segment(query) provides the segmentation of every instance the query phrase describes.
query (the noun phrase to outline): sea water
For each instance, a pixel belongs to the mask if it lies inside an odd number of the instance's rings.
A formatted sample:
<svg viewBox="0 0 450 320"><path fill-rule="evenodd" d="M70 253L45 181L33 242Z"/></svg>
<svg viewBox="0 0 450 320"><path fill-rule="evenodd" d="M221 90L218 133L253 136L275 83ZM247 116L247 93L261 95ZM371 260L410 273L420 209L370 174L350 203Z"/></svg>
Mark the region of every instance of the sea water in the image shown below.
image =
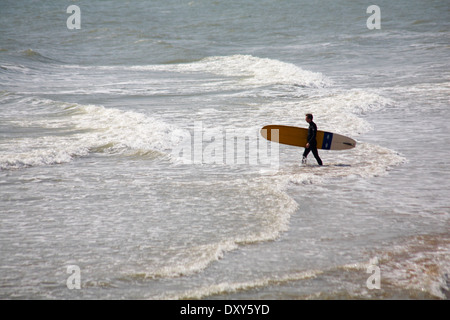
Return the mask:
<svg viewBox="0 0 450 320"><path fill-rule="evenodd" d="M371 11L366 1L201 1L4 1L0 2L0 296L4 299L345 299L359 298L448 299L450 263L450 173L449 168L450 18L448 1L377 1L378 11ZM311 155L306 165L300 164L303 149L265 142L258 130L269 123L308 127L303 115L312 112L319 129L346 135L358 141L356 148L346 151L318 151L325 165L319 168ZM369 27L376 19L380 28Z"/></svg>

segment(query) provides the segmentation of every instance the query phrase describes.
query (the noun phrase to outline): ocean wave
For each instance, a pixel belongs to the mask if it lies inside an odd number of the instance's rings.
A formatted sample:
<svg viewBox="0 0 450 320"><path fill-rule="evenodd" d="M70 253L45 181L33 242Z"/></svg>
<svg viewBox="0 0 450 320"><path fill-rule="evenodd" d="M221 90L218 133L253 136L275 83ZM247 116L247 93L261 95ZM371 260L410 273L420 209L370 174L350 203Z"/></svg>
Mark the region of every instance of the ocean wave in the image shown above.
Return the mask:
<svg viewBox="0 0 450 320"><path fill-rule="evenodd" d="M324 87L331 84L331 80L321 74L305 70L293 64L280 61L275 59L261 58L248 55L233 55L231 56L220 56L208 57L196 62L184 64L179 64L173 67L177 70L187 72L208 72L220 75L232 77L238 77L244 84L257 85L283 84L310 87Z"/></svg>
<svg viewBox="0 0 450 320"><path fill-rule="evenodd" d="M380 291L385 293L384 294L401 291L403 295L410 296L414 299L419 292L432 298L447 299L450 297L449 265L450 249L450 241L449 234L439 234L431 234L417 235L409 237L384 250L379 250L372 252L370 261L358 262L341 266L337 268L346 271L361 271L365 272L370 265L377 265L380 269ZM359 292L357 290L353 293L360 297L369 294L366 292Z"/></svg>
<svg viewBox="0 0 450 320"><path fill-rule="evenodd" d="M164 257L157 258L153 255L153 262L144 266L139 266L138 270L124 271L126 278L154 279L190 276L202 272L216 262L220 260L228 253L238 249L242 246L276 240L284 232L288 230L290 217L298 209L298 204L287 194L283 188L272 187L259 179L252 180L238 179L231 183L227 180L222 183L228 187L240 185L245 186L246 192L253 195L253 199L263 198L264 202L255 202L252 208L247 208L245 204L236 208L246 208L240 209L233 214L234 218L240 217L242 225L233 227L234 232L226 237L206 244L188 245L181 250L178 246L171 246L165 243ZM154 245L142 245L139 250L154 250ZM219 224L221 220L218 216L214 223ZM188 183L192 188L192 182Z"/></svg>
<svg viewBox="0 0 450 320"><path fill-rule="evenodd" d="M36 128L47 129L45 135L36 135L28 137L13 138L14 142L7 145L0 156L0 166L1 170L12 169L17 169L42 165L60 164L69 162L76 158L86 156L93 152L103 152L115 154L129 154L155 152L165 155L173 148L173 144L180 140L184 131L162 121L137 112L127 111L95 105L88 105L72 104L34 97L19 99L20 103L29 105L42 112L44 106L47 113L39 116L18 118L8 122L16 128Z"/></svg>
<svg viewBox="0 0 450 320"><path fill-rule="evenodd" d="M383 281L393 286L402 288L428 292L430 294L440 299L448 299L450 295L450 281L449 277L450 271L450 236L448 233L432 235L428 234L414 236L408 239L403 243L399 243L389 250L384 252L379 253L381 262Z"/></svg>
<svg viewBox="0 0 450 320"><path fill-rule="evenodd" d="M128 273L128 277L135 278L149 279L168 278L172 278L191 275L199 272L205 269L213 262L222 259L225 253L235 250L238 247L236 243L232 241L225 240L221 242L195 246L173 254L170 258L166 258L161 266L154 262L150 268L145 272L133 273ZM166 254L172 252L168 247L166 250Z"/></svg>
<svg viewBox="0 0 450 320"><path fill-rule="evenodd" d="M122 70L151 71L185 73L206 73L233 78L241 85L255 86L278 85L288 85L300 87L322 88L332 85L332 80L318 72L314 72L303 69L295 64L289 63L274 59L257 57L250 55L233 55L229 56L216 56L206 57L200 60L191 62L174 61L173 63L148 65L120 66L84 66L66 65L65 68L74 69Z"/></svg>
<svg viewBox="0 0 450 320"><path fill-rule="evenodd" d="M179 300L186 299L200 299L211 296L218 295L229 294L261 288L269 286L282 285L294 281L306 280L315 278L320 275L323 271L319 270L309 270L305 271L294 272L281 276L267 277L241 282L224 282L194 289L175 294L167 294L157 299Z"/></svg>
<svg viewBox="0 0 450 320"><path fill-rule="evenodd" d="M12 87L18 88L21 81L29 81L43 72L49 74L53 73L48 71L57 69L63 66L63 62L59 60L48 57L32 49L22 50L23 51L8 52L8 58L0 62L0 76L3 72L6 76L2 76L1 80L3 85L7 86L11 84L16 84ZM48 76L43 78L37 83L41 83L48 80Z"/></svg>
<svg viewBox="0 0 450 320"><path fill-rule="evenodd" d="M22 56L29 60L33 61L37 61L45 63L61 63L61 61L44 55L30 48L30 49L25 50L20 52L21 56Z"/></svg>
<svg viewBox="0 0 450 320"><path fill-rule="evenodd" d="M287 272L283 274L276 274L248 280L235 282L225 281L177 292L168 292L154 299L201 299L213 296L223 296L228 298L240 294L245 297L252 290L269 288L266 296L270 296L273 292L269 287L281 287L285 285L304 287L303 281L320 277L321 282L326 284L327 291L323 291L320 287L309 287L312 292L299 291L295 299L385 299L389 298L424 299L440 299L445 300L450 297L449 258L449 234L438 234L432 235L427 234L413 236L385 250L367 253L369 259L348 264L334 265L328 267L308 270ZM369 289L370 276L373 272L373 266L379 268L380 283L377 290ZM286 297L282 292L281 296Z"/></svg>

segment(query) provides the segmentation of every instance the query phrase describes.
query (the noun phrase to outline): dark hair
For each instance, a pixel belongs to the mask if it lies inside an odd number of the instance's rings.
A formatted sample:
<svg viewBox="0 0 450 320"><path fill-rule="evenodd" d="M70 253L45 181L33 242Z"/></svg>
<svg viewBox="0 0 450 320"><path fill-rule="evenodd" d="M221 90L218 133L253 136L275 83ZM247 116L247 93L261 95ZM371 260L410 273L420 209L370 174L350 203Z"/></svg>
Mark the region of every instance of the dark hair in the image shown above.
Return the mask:
<svg viewBox="0 0 450 320"><path fill-rule="evenodd" d="M313 115L311 113L307 113L306 116L308 119L313 120Z"/></svg>

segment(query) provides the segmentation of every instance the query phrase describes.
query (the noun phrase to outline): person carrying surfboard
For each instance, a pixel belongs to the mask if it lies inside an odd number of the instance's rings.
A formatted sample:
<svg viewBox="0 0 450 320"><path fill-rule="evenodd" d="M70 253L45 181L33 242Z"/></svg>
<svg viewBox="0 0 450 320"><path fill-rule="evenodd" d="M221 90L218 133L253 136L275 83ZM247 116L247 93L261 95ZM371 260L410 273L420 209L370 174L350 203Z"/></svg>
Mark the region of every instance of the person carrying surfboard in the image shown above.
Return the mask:
<svg viewBox="0 0 450 320"><path fill-rule="evenodd" d="M304 164L306 164L306 160L309 153L312 151L313 154L315 158L320 166L323 164L321 158L320 158L318 153L316 137L317 133L317 126L313 121L313 115L309 113L308 112L305 119L307 123L309 123L308 133L307 137L307 141L303 155L302 162Z"/></svg>

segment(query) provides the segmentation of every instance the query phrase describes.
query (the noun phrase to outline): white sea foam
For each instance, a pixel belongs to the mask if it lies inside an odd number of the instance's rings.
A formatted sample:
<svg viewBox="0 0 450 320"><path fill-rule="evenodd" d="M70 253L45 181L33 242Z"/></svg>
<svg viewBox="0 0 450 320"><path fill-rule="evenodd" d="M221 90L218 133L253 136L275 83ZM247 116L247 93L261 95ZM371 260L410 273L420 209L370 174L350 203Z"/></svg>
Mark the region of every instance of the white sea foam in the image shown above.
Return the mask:
<svg viewBox="0 0 450 320"><path fill-rule="evenodd" d="M270 118L272 122L283 124L299 125L298 123L304 124L304 114L308 112L313 113L320 130L328 131L353 136L370 131L373 127L363 118L364 114L378 111L388 107L394 102L375 92L371 92L357 89L348 91L332 88L328 88L325 90L320 90L312 94L306 98L299 99L295 102L277 101L261 108L260 113ZM291 122L294 118L296 123Z"/></svg>
<svg viewBox="0 0 450 320"><path fill-rule="evenodd" d="M288 230L290 218L295 212L299 205L285 192L285 187L280 184L276 185L266 184L269 180L262 181L259 177L253 181L242 180L238 179L230 184L244 184L246 189L246 193L253 194L257 197L264 199L263 203L256 201L254 204L256 210L250 209L244 212L238 211L232 215L239 216L242 221L258 221L253 223L245 223L244 229L246 232L230 234L223 240L195 246L189 246L183 249L166 247L167 256L162 261L154 262L150 265L146 267L144 272L125 271L129 275L138 273L142 275L146 278L170 278L190 275L201 272L207 268L213 263L223 258L226 253L236 250L240 246L275 240L284 232ZM213 223L220 223L220 216ZM227 186L231 183L227 181ZM241 228L236 228L237 232Z"/></svg>
<svg viewBox="0 0 450 320"><path fill-rule="evenodd" d="M195 73L209 73L229 77L239 78L241 83L247 85L261 85L280 84L310 87L323 87L331 85L331 80L319 72L313 72L305 70L293 64L284 62L274 59L256 57L249 55L234 55L230 56L218 56L208 57L195 62L174 64L158 65L149 65L133 66L129 69L136 70L163 71L172 72ZM117 68L115 67L102 67L105 68Z"/></svg>
<svg viewBox="0 0 450 320"><path fill-rule="evenodd" d="M128 151L137 152L155 151L165 155L171 150L173 141L179 141L184 131L162 121L140 113L93 105L70 104L46 99L22 99L21 103L28 103L39 107L46 106L47 110L52 109L55 115L51 117L24 118L20 120L11 121L16 127L27 128L39 128L55 130L46 132L43 136L17 138L14 144L8 144L0 156L0 168L7 169L43 165L59 164L68 162L77 157L87 156L91 152L104 152L119 153ZM64 130L62 132L54 129Z"/></svg>
<svg viewBox="0 0 450 320"><path fill-rule="evenodd" d="M174 258L164 261L164 266L152 266L148 271L144 273L144 278L170 278L191 275L205 269L213 262L222 259L225 253L237 249L237 244L232 241L221 241L223 242L201 245L189 248L173 256Z"/></svg>
<svg viewBox="0 0 450 320"><path fill-rule="evenodd" d="M224 294L230 294L238 292L260 288L272 285L281 285L289 282L315 278L323 272L319 270L308 270L306 271L302 271L289 273L282 276L267 277L241 282L223 282L182 292L177 294L165 295L158 298L171 300L178 299L200 299L209 296Z"/></svg>
<svg viewBox="0 0 450 320"><path fill-rule="evenodd" d="M365 271L374 262L380 268L381 288L389 287L402 290L413 290L426 292L440 299L447 299L445 293L450 291L449 285L450 245L450 240L448 234L438 234L434 235L420 235L407 238L406 240L391 247L386 251L382 251L376 252L375 260L354 263L345 265L339 267L340 269L352 271Z"/></svg>
<svg viewBox="0 0 450 320"><path fill-rule="evenodd" d="M442 299L446 299L444 291L449 292L450 254L450 239L448 234L426 235L421 235L412 237L403 243L397 244L390 250L381 254L382 261L380 262L383 280L401 288L425 291L436 297Z"/></svg>
<svg viewBox="0 0 450 320"><path fill-rule="evenodd" d="M227 56L209 57L201 60L201 61L183 65L183 64L178 65L179 70L210 72L221 75L233 77L241 77L243 82L247 84L259 85L278 84L284 84L311 87L322 87L330 84L332 82L321 74L304 70L296 65L273 59L261 58L248 55L234 55L232 56Z"/></svg>

